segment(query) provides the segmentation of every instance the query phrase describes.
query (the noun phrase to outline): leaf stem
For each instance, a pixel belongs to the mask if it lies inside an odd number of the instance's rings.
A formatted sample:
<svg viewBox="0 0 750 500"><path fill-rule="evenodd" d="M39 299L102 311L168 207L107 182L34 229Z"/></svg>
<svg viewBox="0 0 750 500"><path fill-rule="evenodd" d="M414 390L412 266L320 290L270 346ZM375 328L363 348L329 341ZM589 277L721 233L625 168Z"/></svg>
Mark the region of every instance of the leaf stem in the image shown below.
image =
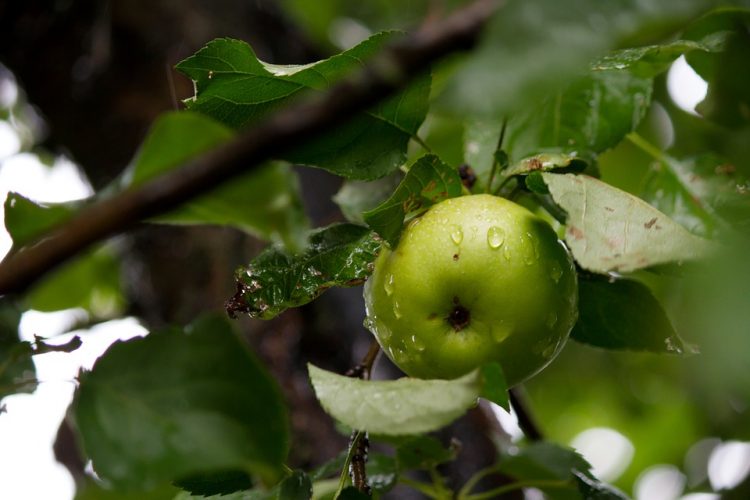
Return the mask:
<svg viewBox="0 0 750 500"><path fill-rule="evenodd" d="M422 493L430 498L438 500L447 500L447 498L432 485L415 480L405 476L401 476L399 479L399 482L405 485Z"/></svg>
<svg viewBox="0 0 750 500"><path fill-rule="evenodd" d="M434 153L432 149L418 134L414 134L413 136L412 134L412 140L413 140L421 147L427 152L431 154L435 154Z"/></svg>
<svg viewBox="0 0 750 500"><path fill-rule="evenodd" d="M486 193L490 193L492 189L492 184L497 171L499 165L496 156L493 151L493 164L490 172L490 176L486 188ZM502 146L507 126L507 116L503 120L501 129L497 144L495 151L499 150ZM500 188L508 180L506 179L501 185Z"/></svg>
<svg viewBox="0 0 750 500"><path fill-rule="evenodd" d="M352 459L357 449L356 443L365 432L355 430L353 433L350 446L344 463L342 469L340 476L338 487L333 497L335 499L337 499L345 487L348 479L349 479L349 470Z"/></svg>
<svg viewBox="0 0 750 500"><path fill-rule="evenodd" d="M567 481L563 480L528 480L524 481L520 481L502 486L483 492L467 496L463 498L458 497L461 500L481 500L494 499L505 493L525 488L566 488L571 484Z"/></svg>
<svg viewBox="0 0 750 500"><path fill-rule="evenodd" d="M470 493L479 482L486 477L495 473L499 472L499 464L496 463L480 470L474 473L467 481L459 491L456 498L460 500L470 495Z"/></svg>

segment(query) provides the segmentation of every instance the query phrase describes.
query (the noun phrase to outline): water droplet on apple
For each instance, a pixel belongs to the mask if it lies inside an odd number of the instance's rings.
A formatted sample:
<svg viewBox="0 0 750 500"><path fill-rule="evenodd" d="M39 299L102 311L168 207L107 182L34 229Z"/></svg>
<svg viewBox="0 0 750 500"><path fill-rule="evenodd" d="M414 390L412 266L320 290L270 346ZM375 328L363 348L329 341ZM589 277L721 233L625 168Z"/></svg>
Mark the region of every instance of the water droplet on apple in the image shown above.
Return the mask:
<svg viewBox="0 0 750 500"><path fill-rule="evenodd" d="M501 326L491 326L490 329L490 334L492 338L495 342L499 343L505 340L509 336L509 331L505 328Z"/></svg>
<svg viewBox="0 0 750 500"><path fill-rule="evenodd" d="M424 342L420 338L415 335L411 335L411 340L413 345L416 350L421 352L425 350L426 346Z"/></svg>
<svg viewBox="0 0 750 500"><path fill-rule="evenodd" d="M394 300L393 303L393 312L396 318L399 319L402 317L401 309L399 304L398 302Z"/></svg>
<svg viewBox="0 0 750 500"><path fill-rule="evenodd" d="M550 272L552 280L556 283L559 283L561 277L563 273L561 268L559 264L555 261L553 261L551 267Z"/></svg>
<svg viewBox="0 0 750 500"><path fill-rule="evenodd" d="M385 291L388 296L392 295L393 292L394 278L393 274L389 274L385 279L384 288Z"/></svg>
<svg viewBox="0 0 750 500"><path fill-rule="evenodd" d="M551 329L553 329L557 323L558 319L558 315L555 311L551 311L548 316L546 322L547 327Z"/></svg>
<svg viewBox="0 0 750 500"><path fill-rule="evenodd" d="M543 350L541 354L543 358L548 359L552 358L554 356L556 349L556 344L551 344Z"/></svg>
<svg viewBox="0 0 750 500"><path fill-rule="evenodd" d="M503 250L503 255L506 261L510 261L511 259L511 254L510 247L507 245L506 245Z"/></svg>
<svg viewBox="0 0 750 500"><path fill-rule="evenodd" d="M503 229L496 226L491 226L487 232L487 241L490 248L494 249L498 249L504 244L505 234Z"/></svg>
<svg viewBox="0 0 750 500"><path fill-rule="evenodd" d="M458 245L462 242L463 238L463 232L460 226L453 226L451 230L451 232L450 236L453 242L457 245Z"/></svg>

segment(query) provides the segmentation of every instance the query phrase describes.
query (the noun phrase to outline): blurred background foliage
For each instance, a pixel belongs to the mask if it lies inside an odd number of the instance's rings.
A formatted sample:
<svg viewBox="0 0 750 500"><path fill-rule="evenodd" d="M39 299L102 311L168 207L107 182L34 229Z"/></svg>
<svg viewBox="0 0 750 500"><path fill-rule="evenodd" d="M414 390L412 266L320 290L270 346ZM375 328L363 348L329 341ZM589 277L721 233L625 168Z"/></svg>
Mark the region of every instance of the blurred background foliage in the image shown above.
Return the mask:
<svg viewBox="0 0 750 500"><path fill-rule="evenodd" d="M661 193L653 191L654 179L663 173L661 151L680 162L709 151L725 159L732 191L743 197L750 189L750 16L746 11L730 9L695 23L683 35L698 40L703 32L721 26L733 32L727 48L720 53L687 55L687 61L708 85L707 96L694 113L675 104L673 90L669 73L655 78L652 108L636 130L637 136L655 147L656 155L627 139L597 159L603 180L654 203L667 213L699 221L690 229L700 234L716 231L725 244L722 256L705 265L684 267L658 273L637 273L661 300L681 337L701 350L699 354L683 357L599 350L571 342L552 365L526 385L530 403L541 426L551 440L569 444L590 428L611 428L632 443L632 458L623 450L621 468L607 478L627 492L634 492L636 482L649 468L661 464L674 466L685 478L685 491L711 491L707 470L711 450L723 441L750 441L750 235L747 229L747 213L718 202L709 213L690 218L689 192L678 182L658 182ZM314 50L279 58L278 63L304 62L313 54L329 54L348 48L380 29L407 29L437 18L464 2L453 1L381 0L368 2L285 0L272 7L296 25ZM590 8L592 2L570 0L563 2L534 2L540 17L522 17L530 23L517 29L546 30L538 36L547 44L557 36L572 41L550 56L564 59L566 71L575 72L594 52L634 42L647 43L675 37L675 25L713 5L709 2L659 2L662 6L644 9L661 22L637 24L638 30L626 29L635 14L627 9L631 2L615 2L612 18L575 21L575 13ZM144 312L141 298L127 298L119 288L133 283L132 270L122 284L112 271L116 262L109 246L90 255L92 260L52 277L31 295L29 305L42 311L66 307L84 307L96 320L127 312ZM0 127L4 167L13 156L29 152L48 168L58 163L59 146L50 137L43 115L50 111L30 105L8 69L0 75ZM457 119L451 103L430 112L421 132L426 142L450 165L464 162L466 122ZM527 69L511 66L507 86L517 92L495 104L501 110L522 109L548 88L559 88L558 73L542 67L532 58ZM317 222L334 217L327 199L339 186L328 178L320 182L300 168L307 207L324 207L312 215ZM454 57L435 68L433 96L462 99L461 92L444 84L455 71L461 71L464 56ZM342 354L331 331L303 342L302 350L319 341L317 357L339 356L342 367L361 354L361 346ZM100 288L89 288L93 296L80 297L60 292L96 280ZM315 322L319 331L331 326L329 317L308 311L304 321ZM361 313L351 313L338 328L361 330ZM511 1L506 22L518 22L511 14L533 8ZM289 346L282 343L261 350L266 360ZM356 290L343 302L354 309L360 305ZM572 54L578 44L591 44L593 52ZM523 88L533 75L543 75L545 81ZM245 243L245 255L257 251L259 243ZM485 65L484 72L494 74L507 68ZM477 78L490 78L473 62ZM678 13L670 17L659 16L659 8ZM521 40L516 43L533 48L537 41ZM153 322L182 319L178 313ZM101 173L101 178L113 178L116 172ZM94 186L102 182L89 172ZM149 117L164 109L151 109ZM743 458L750 465L750 451ZM170 64L178 59L172 51ZM563 35L552 29L562 26ZM470 102L477 97L471 89ZM670 479L680 482L678 473Z"/></svg>

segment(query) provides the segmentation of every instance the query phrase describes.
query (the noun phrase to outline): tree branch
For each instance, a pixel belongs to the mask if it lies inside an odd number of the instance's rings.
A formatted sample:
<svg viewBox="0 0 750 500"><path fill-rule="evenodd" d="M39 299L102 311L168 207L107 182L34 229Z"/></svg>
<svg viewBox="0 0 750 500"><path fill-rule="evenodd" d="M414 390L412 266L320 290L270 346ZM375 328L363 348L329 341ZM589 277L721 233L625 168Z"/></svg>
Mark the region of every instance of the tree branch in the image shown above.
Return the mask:
<svg viewBox="0 0 750 500"><path fill-rule="evenodd" d="M477 0L467 7L457 11L440 23L432 24L392 45L351 78L316 96L278 112L256 127L242 133L232 142L138 187L93 204L36 244L8 257L0 266L0 294L21 293L44 274L94 243L129 229L138 222L166 212L277 155L290 144L301 144L342 123L357 113L365 110L402 88L413 78L426 70L431 63L450 53L470 48L476 43L480 30L503 0Z"/></svg>
<svg viewBox="0 0 750 500"><path fill-rule="evenodd" d="M519 426L529 440L534 441L544 440L544 436L536 421L527 406L525 396L517 386L509 390L511 404L517 416Z"/></svg>

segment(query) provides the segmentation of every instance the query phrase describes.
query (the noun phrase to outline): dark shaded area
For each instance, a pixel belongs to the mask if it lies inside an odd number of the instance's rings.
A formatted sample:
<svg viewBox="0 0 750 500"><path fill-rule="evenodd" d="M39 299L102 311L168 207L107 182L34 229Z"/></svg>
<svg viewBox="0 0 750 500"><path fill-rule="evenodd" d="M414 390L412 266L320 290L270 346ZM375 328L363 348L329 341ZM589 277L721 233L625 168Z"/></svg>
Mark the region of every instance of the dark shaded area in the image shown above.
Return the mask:
<svg viewBox="0 0 750 500"><path fill-rule="evenodd" d="M135 153L153 120L162 112L180 107L179 101L193 94L192 83L172 70L173 65L215 37L234 37L249 41L260 58L276 63L305 63L324 56L272 1L208 0L55 1L0 2L0 62L14 71L20 86L44 118L49 132L41 144L48 150L68 155L81 166L96 189L103 187L123 170ZM343 373L366 354L371 338L362 326L364 308L360 288L329 291L317 301L267 322L239 319L241 327L284 391L291 413L293 433L290 466L309 469L337 455L347 444L347 437L336 432L333 421L322 412L308 383L306 362ZM212 227L176 227L144 225L116 241L123 260L123 280L131 306L129 312L141 318L150 329L174 323L184 324L205 310L223 310L224 301L234 293L233 270L258 253L264 244L232 229ZM481 429L488 423L469 418L455 428L466 446L456 469L447 471L458 486L482 464L494 458L494 446ZM306 207L315 225L328 224L340 216L329 198L338 188L340 179L318 170L300 169ZM61 427L55 447L55 455L80 479L84 468L70 428L66 423ZM411 493L399 490L398 498L408 498Z"/></svg>

